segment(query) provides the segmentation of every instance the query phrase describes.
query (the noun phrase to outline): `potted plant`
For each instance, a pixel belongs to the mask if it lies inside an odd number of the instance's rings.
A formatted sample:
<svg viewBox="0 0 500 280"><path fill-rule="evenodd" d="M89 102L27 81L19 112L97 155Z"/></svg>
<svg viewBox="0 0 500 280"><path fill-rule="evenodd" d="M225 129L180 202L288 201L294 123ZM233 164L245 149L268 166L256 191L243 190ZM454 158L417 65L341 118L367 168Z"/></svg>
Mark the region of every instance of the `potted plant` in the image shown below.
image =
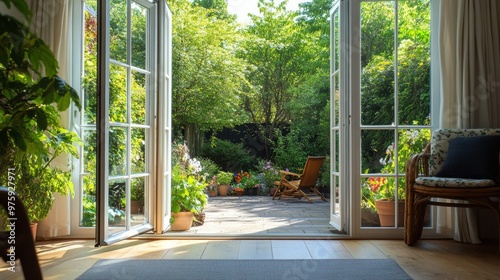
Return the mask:
<svg viewBox="0 0 500 280"><path fill-rule="evenodd" d="M233 178L233 174L229 172L220 171L216 176L218 185L218 192L220 196L226 196L228 192L229 184L232 182Z"/></svg>
<svg viewBox="0 0 500 280"><path fill-rule="evenodd" d="M397 197L398 205L398 226L404 226L404 212L405 202L404 177L400 178L396 182L396 177L386 176L388 177L381 176L377 177L371 177L365 180L369 191L367 195L363 191L363 197L367 204L374 206L378 214L380 221L380 225L391 227L395 225L395 221L396 206L395 202ZM399 145L398 168L400 171L404 170L404 165L408 157L423 150L427 144L430 137L430 130L407 130L399 134ZM394 155L394 144L390 144L386 150L386 156L379 161L383 166L380 173L385 174L394 174L396 169L396 163Z"/></svg>
<svg viewBox="0 0 500 280"><path fill-rule="evenodd" d="M216 178L216 176L214 175L211 180L207 187L207 191L209 192L209 196L212 197L213 197L217 196L218 192L217 190L218 188Z"/></svg>
<svg viewBox="0 0 500 280"><path fill-rule="evenodd" d="M243 174L239 173L241 178L240 183L243 187L245 190L246 194L251 195L257 195L257 193L261 185L260 179L256 176L251 176L249 172L244 172Z"/></svg>
<svg viewBox="0 0 500 280"><path fill-rule="evenodd" d="M172 223L171 230L189 230L193 221L194 214L199 214L207 203L207 197L204 191L206 184L194 176L183 174L178 165L173 168L171 203L172 218L170 223Z"/></svg>
<svg viewBox="0 0 500 280"><path fill-rule="evenodd" d="M274 183L277 182L281 179L281 175L279 172L280 168L279 168L275 166L270 162L269 161L265 162L266 161L261 160L257 166L260 171L261 177L265 185L265 187L271 196L273 196L276 190L276 186L278 185Z"/></svg>
<svg viewBox="0 0 500 280"><path fill-rule="evenodd" d="M131 214L139 214L143 213L144 209L144 199L145 195L144 190L144 186L143 181L134 181L134 182L131 187L131 203L130 208Z"/></svg>
<svg viewBox="0 0 500 280"><path fill-rule="evenodd" d="M26 24L12 17L0 14L0 154L2 161L0 168L0 182L6 182L7 170L12 170L15 178L16 192L26 207L30 221L35 223L45 218L53 204L55 192L63 195L72 194L73 190L70 173L71 167L53 165L54 160L61 155L78 156L78 151L74 144L79 142L78 136L64 128L60 122L60 112L65 111L72 102L80 109L79 99L76 91L57 75L58 67L57 61L50 49L42 40L28 29L31 13L25 1L2 1L10 8L11 3L23 14Z"/></svg>
<svg viewBox="0 0 500 280"><path fill-rule="evenodd" d="M201 174L202 168L201 164L198 160L190 158L187 146L185 144L176 146L174 153L174 165L172 169L171 204L171 230L189 230L194 220L194 214L200 214L207 203L208 198L204 191L207 184Z"/></svg>

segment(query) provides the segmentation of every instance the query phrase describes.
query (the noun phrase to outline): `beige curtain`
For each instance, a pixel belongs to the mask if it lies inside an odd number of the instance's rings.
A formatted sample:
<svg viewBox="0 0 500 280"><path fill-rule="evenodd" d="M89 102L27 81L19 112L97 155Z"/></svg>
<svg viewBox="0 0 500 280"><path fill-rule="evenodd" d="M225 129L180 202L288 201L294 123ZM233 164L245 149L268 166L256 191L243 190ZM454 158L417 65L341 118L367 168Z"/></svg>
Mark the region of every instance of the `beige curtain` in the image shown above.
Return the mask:
<svg viewBox="0 0 500 280"><path fill-rule="evenodd" d="M440 15L440 34L441 80L441 128L500 128L500 45L499 41L500 23L500 2L496 0L441 0ZM471 243L480 243L477 227L477 211L469 209L456 209L454 235L456 241ZM449 221L450 213L442 206L437 217Z"/></svg>
<svg viewBox="0 0 500 280"><path fill-rule="evenodd" d="M70 6L72 1L64 0L27 0L33 15L31 21L31 28L45 43L49 45L59 63L59 76L69 82L71 77L70 66L69 36L71 20L70 16L71 12ZM56 199L52 209L47 217L39 223L38 228L37 236L43 239L66 235L70 235L70 197L64 197L56 194ZM63 168L68 167L69 157L60 157L53 163ZM69 114L66 112L61 115L61 121L64 127L69 127Z"/></svg>

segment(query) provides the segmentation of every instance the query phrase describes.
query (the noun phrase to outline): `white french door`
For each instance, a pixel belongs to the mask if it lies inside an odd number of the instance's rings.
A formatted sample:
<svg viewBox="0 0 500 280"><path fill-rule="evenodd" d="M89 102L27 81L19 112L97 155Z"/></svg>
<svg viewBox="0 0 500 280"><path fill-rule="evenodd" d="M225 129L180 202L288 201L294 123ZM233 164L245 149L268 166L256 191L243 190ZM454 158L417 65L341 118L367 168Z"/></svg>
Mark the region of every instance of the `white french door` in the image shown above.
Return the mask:
<svg viewBox="0 0 500 280"><path fill-rule="evenodd" d="M97 29L97 92L93 101L87 93L83 101L87 102L86 113L96 108L94 123L85 123L89 118L84 118L84 125L91 133L91 137L84 138L85 155L82 159L88 161L95 152L95 177L91 170L87 170L88 174L83 173L84 199L91 195L91 189L85 183L95 178L96 245L107 245L137 234L153 230L161 233L168 225L169 211L170 153L170 105L171 63L170 59L171 41L170 12L165 2L142 0L124 0L122 1L97 1L95 9L97 13L96 23ZM92 138L96 139L95 151L92 147ZM88 211L83 203L83 212ZM84 162L81 166L91 166Z"/></svg>
<svg viewBox="0 0 500 280"><path fill-rule="evenodd" d="M331 15L331 92L332 198L331 224L355 238L402 238L404 205L395 203L396 209L392 211L389 225L383 224L379 218L383 213L375 206L377 199L400 201L404 200L404 163L409 155L421 151L430 135L431 123L436 123L431 115L430 40L430 8L433 1L415 0L345 0L335 2Z"/></svg>
<svg viewBox="0 0 500 280"><path fill-rule="evenodd" d="M346 165L348 154L346 151L348 140L348 114L344 113L347 108L348 101L346 77L347 70L346 55L346 49L341 47L346 45L346 31L340 28L345 26L346 5L346 1L337 1L333 6L330 12L330 39L331 43L330 48L331 53L330 70L330 105L331 109L330 118L331 127L330 132L330 145L331 155L330 159L331 173L331 182L330 195L331 199L330 208L330 224L336 228L339 232L348 233L348 210L349 201L348 197L349 193L347 184L348 170Z"/></svg>

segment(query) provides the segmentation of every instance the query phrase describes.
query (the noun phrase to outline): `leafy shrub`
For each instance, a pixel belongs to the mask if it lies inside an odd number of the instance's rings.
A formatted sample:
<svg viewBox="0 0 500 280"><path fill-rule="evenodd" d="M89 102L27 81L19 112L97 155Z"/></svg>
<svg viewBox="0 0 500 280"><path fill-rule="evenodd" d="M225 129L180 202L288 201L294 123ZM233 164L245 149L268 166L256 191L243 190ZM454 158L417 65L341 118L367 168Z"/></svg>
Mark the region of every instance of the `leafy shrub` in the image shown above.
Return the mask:
<svg viewBox="0 0 500 280"><path fill-rule="evenodd" d="M201 152L202 157L209 158L224 170L230 171L235 173L242 170L246 170L251 169L256 162L256 158L250 154L250 152L245 149L241 143L236 144L225 140L215 139L212 141L204 145Z"/></svg>
<svg viewBox="0 0 500 280"><path fill-rule="evenodd" d="M208 158L199 158L202 168L202 174L203 174L207 177L205 178L210 178L217 174L221 169L219 165L218 165L212 160Z"/></svg>
<svg viewBox="0 0 500 280"><path fill-rule="evenodd" d="M298 128L293 129L285 136L282 135L281 131L276 131L277 137L277 141L274 150L275 155L274 160L277 165L287 168L291 171L300 173L299 170L304 167L307 157L304 147L299 136L300 132Z"/></svg>

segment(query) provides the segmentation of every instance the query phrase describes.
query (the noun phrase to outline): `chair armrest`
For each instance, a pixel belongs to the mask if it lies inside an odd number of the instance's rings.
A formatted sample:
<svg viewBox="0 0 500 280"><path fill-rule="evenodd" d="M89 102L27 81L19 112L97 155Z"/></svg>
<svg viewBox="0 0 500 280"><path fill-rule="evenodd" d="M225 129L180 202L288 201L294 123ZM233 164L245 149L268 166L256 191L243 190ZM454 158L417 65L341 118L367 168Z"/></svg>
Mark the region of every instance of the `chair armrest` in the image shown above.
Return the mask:
<svg viewBox="0 0 500 280"><path fill-rule="evenodd" d="M405 168L406 186L413 185L417 177L422 176L429 176L429 169L430 147L430 142L422 153L412 155L406 162Z"/></svg>
<svg viewBox="0 0 500 280"><path fill-rule="evenodd" d="M300 178L302 175L303 174L299 174L287 171L281 170L280 169L280 173L284 174L283 175L282 179L283 179L287 176L291 176Z"/></svg>

